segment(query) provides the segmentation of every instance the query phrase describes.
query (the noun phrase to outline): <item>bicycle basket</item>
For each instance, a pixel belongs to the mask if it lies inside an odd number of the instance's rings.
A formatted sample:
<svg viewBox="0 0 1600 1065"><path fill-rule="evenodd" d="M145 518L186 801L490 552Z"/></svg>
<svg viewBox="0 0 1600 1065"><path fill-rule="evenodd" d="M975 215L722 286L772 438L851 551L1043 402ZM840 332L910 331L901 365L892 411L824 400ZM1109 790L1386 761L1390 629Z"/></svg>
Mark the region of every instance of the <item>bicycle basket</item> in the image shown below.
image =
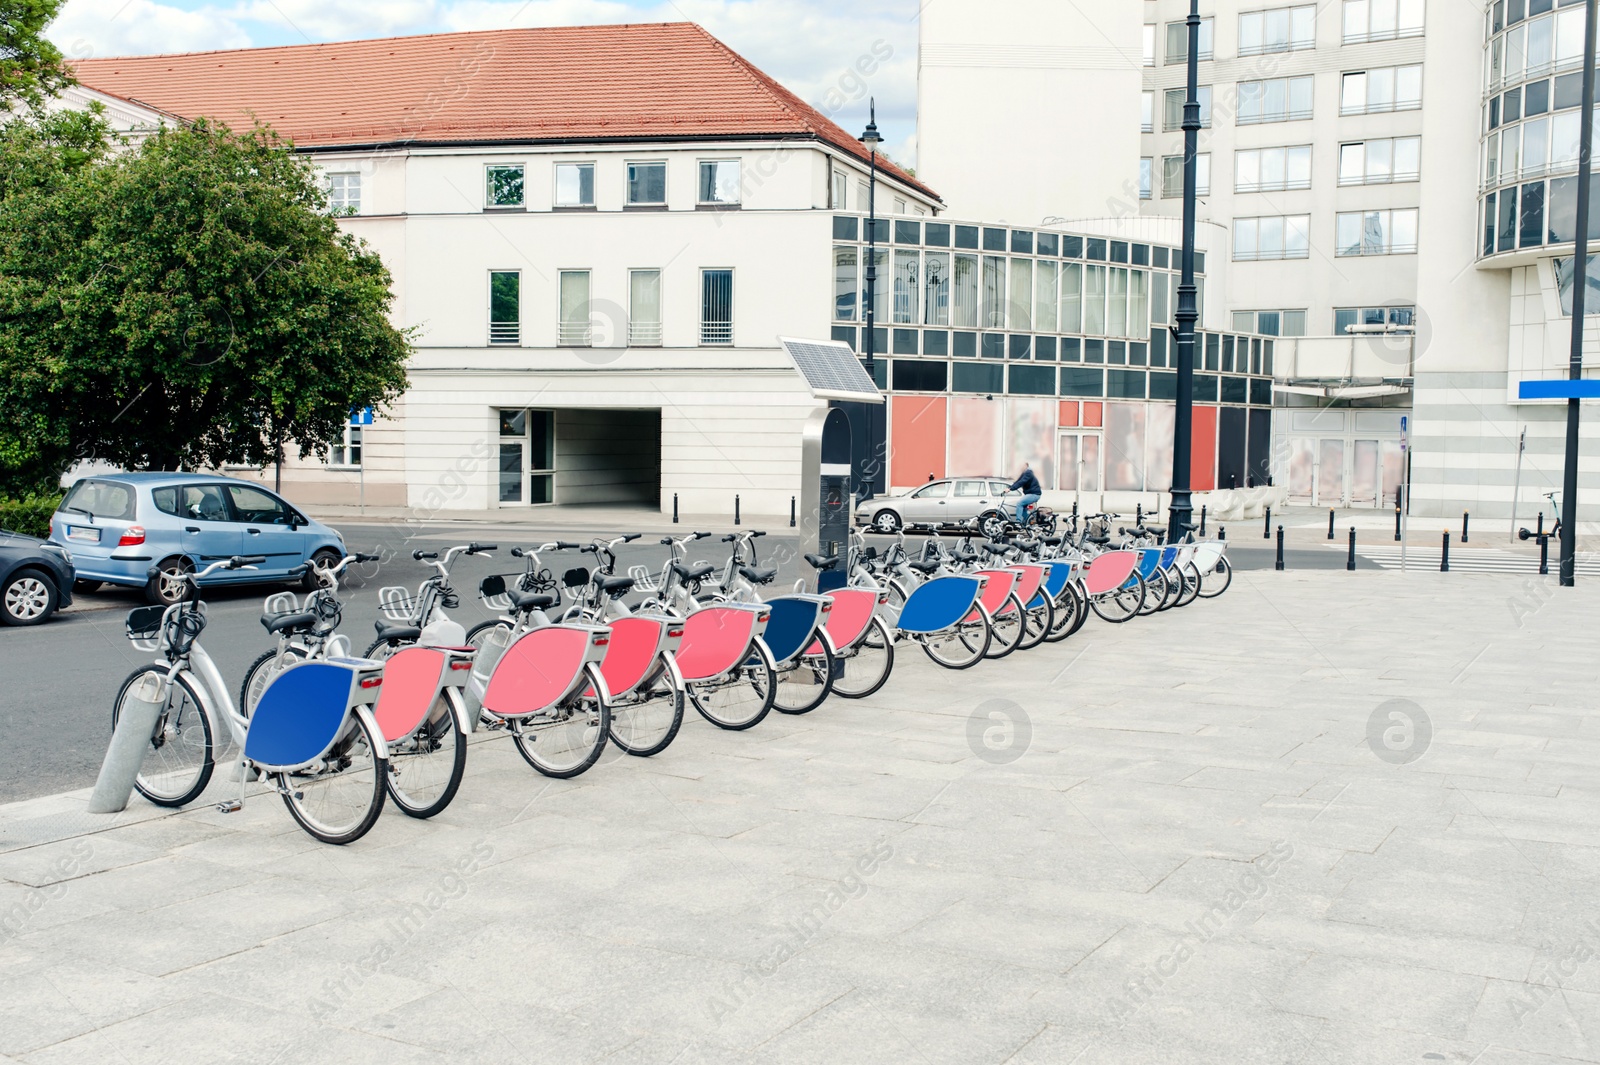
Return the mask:
<svg viewBox="0 0 1600 1065"><path fill-rule="evenodd" d="M160 642L162 622L167 608L157 605L137 608L131 611L126 620L126 634L130 642L140 650L152 652L158 649Z"/></svg>
<svg viewBox="0 0 1600 1065"><path fill-rule="evenodd" d="M507 577L513 575L490 575L481 581L479 587L479 598L487 606L495 610L509 610L510 602L507 586Z"/></svg>
<svg viewBox="0 0 1600 1065"><path fill-rule="evenodd" d="M563 576L563 582L567 588L579 588L587 585L590 580L590 571L584 567L576 567L567 570Z"/></svg>
<svg viewBox="0 0 1600 1065"><path fill-rule="evenodd" d="M556 590L556 581L551 571L547 568L543 568L535 574L522 574L517 586L518 590L525 593L529 592L550 593Z"/></svg>
<svg viewBox="0 0 1600 1065"><path fill-rule="evenodd" d="M291 592L280 592L267 597L263 605L263 614L274 616L300 612L300 606L298 598Z"/></svg>
<svg viewBox="0 0 1600 1065"><path fill-rule="evenodd" d="M653 574L648 567L641 565L629 566L628 576L634 580L633 590L649 594L659 592L662 588L662 581Z"/></svg>
<svg viewBox="0 0 1600 1065"><path fill-rule="evenodd" d="M420 603L420 599L410 588L403 586L389 586L379 589L379 600L380 610L387 619L397 622L410 622Z"/></svg>

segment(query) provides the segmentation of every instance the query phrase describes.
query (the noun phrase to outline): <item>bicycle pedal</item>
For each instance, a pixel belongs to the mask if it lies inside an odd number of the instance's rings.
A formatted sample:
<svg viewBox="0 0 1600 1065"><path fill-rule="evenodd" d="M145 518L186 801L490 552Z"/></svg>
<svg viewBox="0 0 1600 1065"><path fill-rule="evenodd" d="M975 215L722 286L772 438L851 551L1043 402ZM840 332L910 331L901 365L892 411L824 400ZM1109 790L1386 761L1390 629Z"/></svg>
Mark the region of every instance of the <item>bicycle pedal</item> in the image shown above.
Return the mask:
<svg viewBox="0 0 1600 1065"><path fill-rule="evenodd" d="M241 800L234 799L232 800L226 800L216 803L216 809L221 813L232 813L242 810L243 804Z"/></svg>

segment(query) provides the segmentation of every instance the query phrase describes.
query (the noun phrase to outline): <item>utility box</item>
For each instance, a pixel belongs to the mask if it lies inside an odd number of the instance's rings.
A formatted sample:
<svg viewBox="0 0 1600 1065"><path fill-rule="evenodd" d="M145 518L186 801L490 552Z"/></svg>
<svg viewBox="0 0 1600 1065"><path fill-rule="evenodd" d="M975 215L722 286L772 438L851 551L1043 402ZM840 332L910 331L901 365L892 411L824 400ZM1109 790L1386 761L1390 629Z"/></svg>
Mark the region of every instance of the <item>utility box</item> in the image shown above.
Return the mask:
<svg viewBox="0 0 1600 1065"><path fill-rule="evenodd" d="M813 412L804 429L799 525L801 552L842 558L838 568L818 574L819 591L842 585L847 577L845 569L853 517L850 485L852 470L852 440L850 419L842 409L830 408Z"/></svg>

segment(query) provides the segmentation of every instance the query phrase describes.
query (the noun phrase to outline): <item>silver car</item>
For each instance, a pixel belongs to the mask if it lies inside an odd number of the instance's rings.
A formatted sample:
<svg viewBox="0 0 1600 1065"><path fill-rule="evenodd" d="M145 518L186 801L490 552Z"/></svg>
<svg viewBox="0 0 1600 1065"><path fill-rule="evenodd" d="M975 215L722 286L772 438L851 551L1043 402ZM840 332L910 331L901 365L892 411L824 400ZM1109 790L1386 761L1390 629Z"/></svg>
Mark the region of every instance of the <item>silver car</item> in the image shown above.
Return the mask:
<svg viewBox="0 0 1600 1065"><path fill-rule="evenodd" d="M935 480L903 494L879 496L859 504L855 513L856 524L870 526L875 532L892 534L907 526L918 525L949 526L977 519L981 530L988 536L998 533L1021 494L1009 492L1009 481L998 477L960 477Z"/></svg>

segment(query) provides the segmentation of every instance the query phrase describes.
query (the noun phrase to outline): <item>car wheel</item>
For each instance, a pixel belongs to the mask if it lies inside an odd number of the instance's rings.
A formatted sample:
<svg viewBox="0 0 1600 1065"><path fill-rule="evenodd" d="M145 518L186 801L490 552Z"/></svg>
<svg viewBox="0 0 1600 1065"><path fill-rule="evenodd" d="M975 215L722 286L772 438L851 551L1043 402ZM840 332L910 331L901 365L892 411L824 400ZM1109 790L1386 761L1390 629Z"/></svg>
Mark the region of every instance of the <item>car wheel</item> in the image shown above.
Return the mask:
<svg viewBox="0 0 1600 1065"><path fill-rule="evenodd" d="M40 624L54 613L59 598L54 582L42 571L24 568L11 575L0 592L0 619L9 625L24 626Z"/></svg>
<svg viewBox="0 0 1600 1065"><path fill-rule="evenodd" d="M902 528L902 522L900 516L891 510L885 509L876 513L873 519L873 530L883 534L895 534Z"/></svg>
<svg viewBox="0 0 1600 1065"><path fill-rule="evenodd" d="M157 605L170 606L182 600L188 592L189 585L184 575L193 572L194 567L187 557L178 556L162 561L144 588L147 602Z"/></svg>
<svg viewBox="0 0 1600 1065"><path fill-rule="evenodd" d="M313 569L309 569L301 579L300 585L303 591L314 592L320 587L320 583L314 572L315 568L331 568L338 565L344 556L332 549L324 548L315 552L310 560Z"/></svg>
<svg viewBox="0 0 1600 1065"><path fill-rule="evenodd" d="M1004 518L998 512L990 511L980 516L978 524L981 532L987 537L991 539L997 538L1004 531L1006 523Z"/></svg>
<svg viewBox="0 0 1600 1065"><path fill-rule="evenodd" d="M73 587L75 592L86 593L92 593L99 590L102 586L103 582L99 580L87 579L80 579L75 581Z"/></svg>

